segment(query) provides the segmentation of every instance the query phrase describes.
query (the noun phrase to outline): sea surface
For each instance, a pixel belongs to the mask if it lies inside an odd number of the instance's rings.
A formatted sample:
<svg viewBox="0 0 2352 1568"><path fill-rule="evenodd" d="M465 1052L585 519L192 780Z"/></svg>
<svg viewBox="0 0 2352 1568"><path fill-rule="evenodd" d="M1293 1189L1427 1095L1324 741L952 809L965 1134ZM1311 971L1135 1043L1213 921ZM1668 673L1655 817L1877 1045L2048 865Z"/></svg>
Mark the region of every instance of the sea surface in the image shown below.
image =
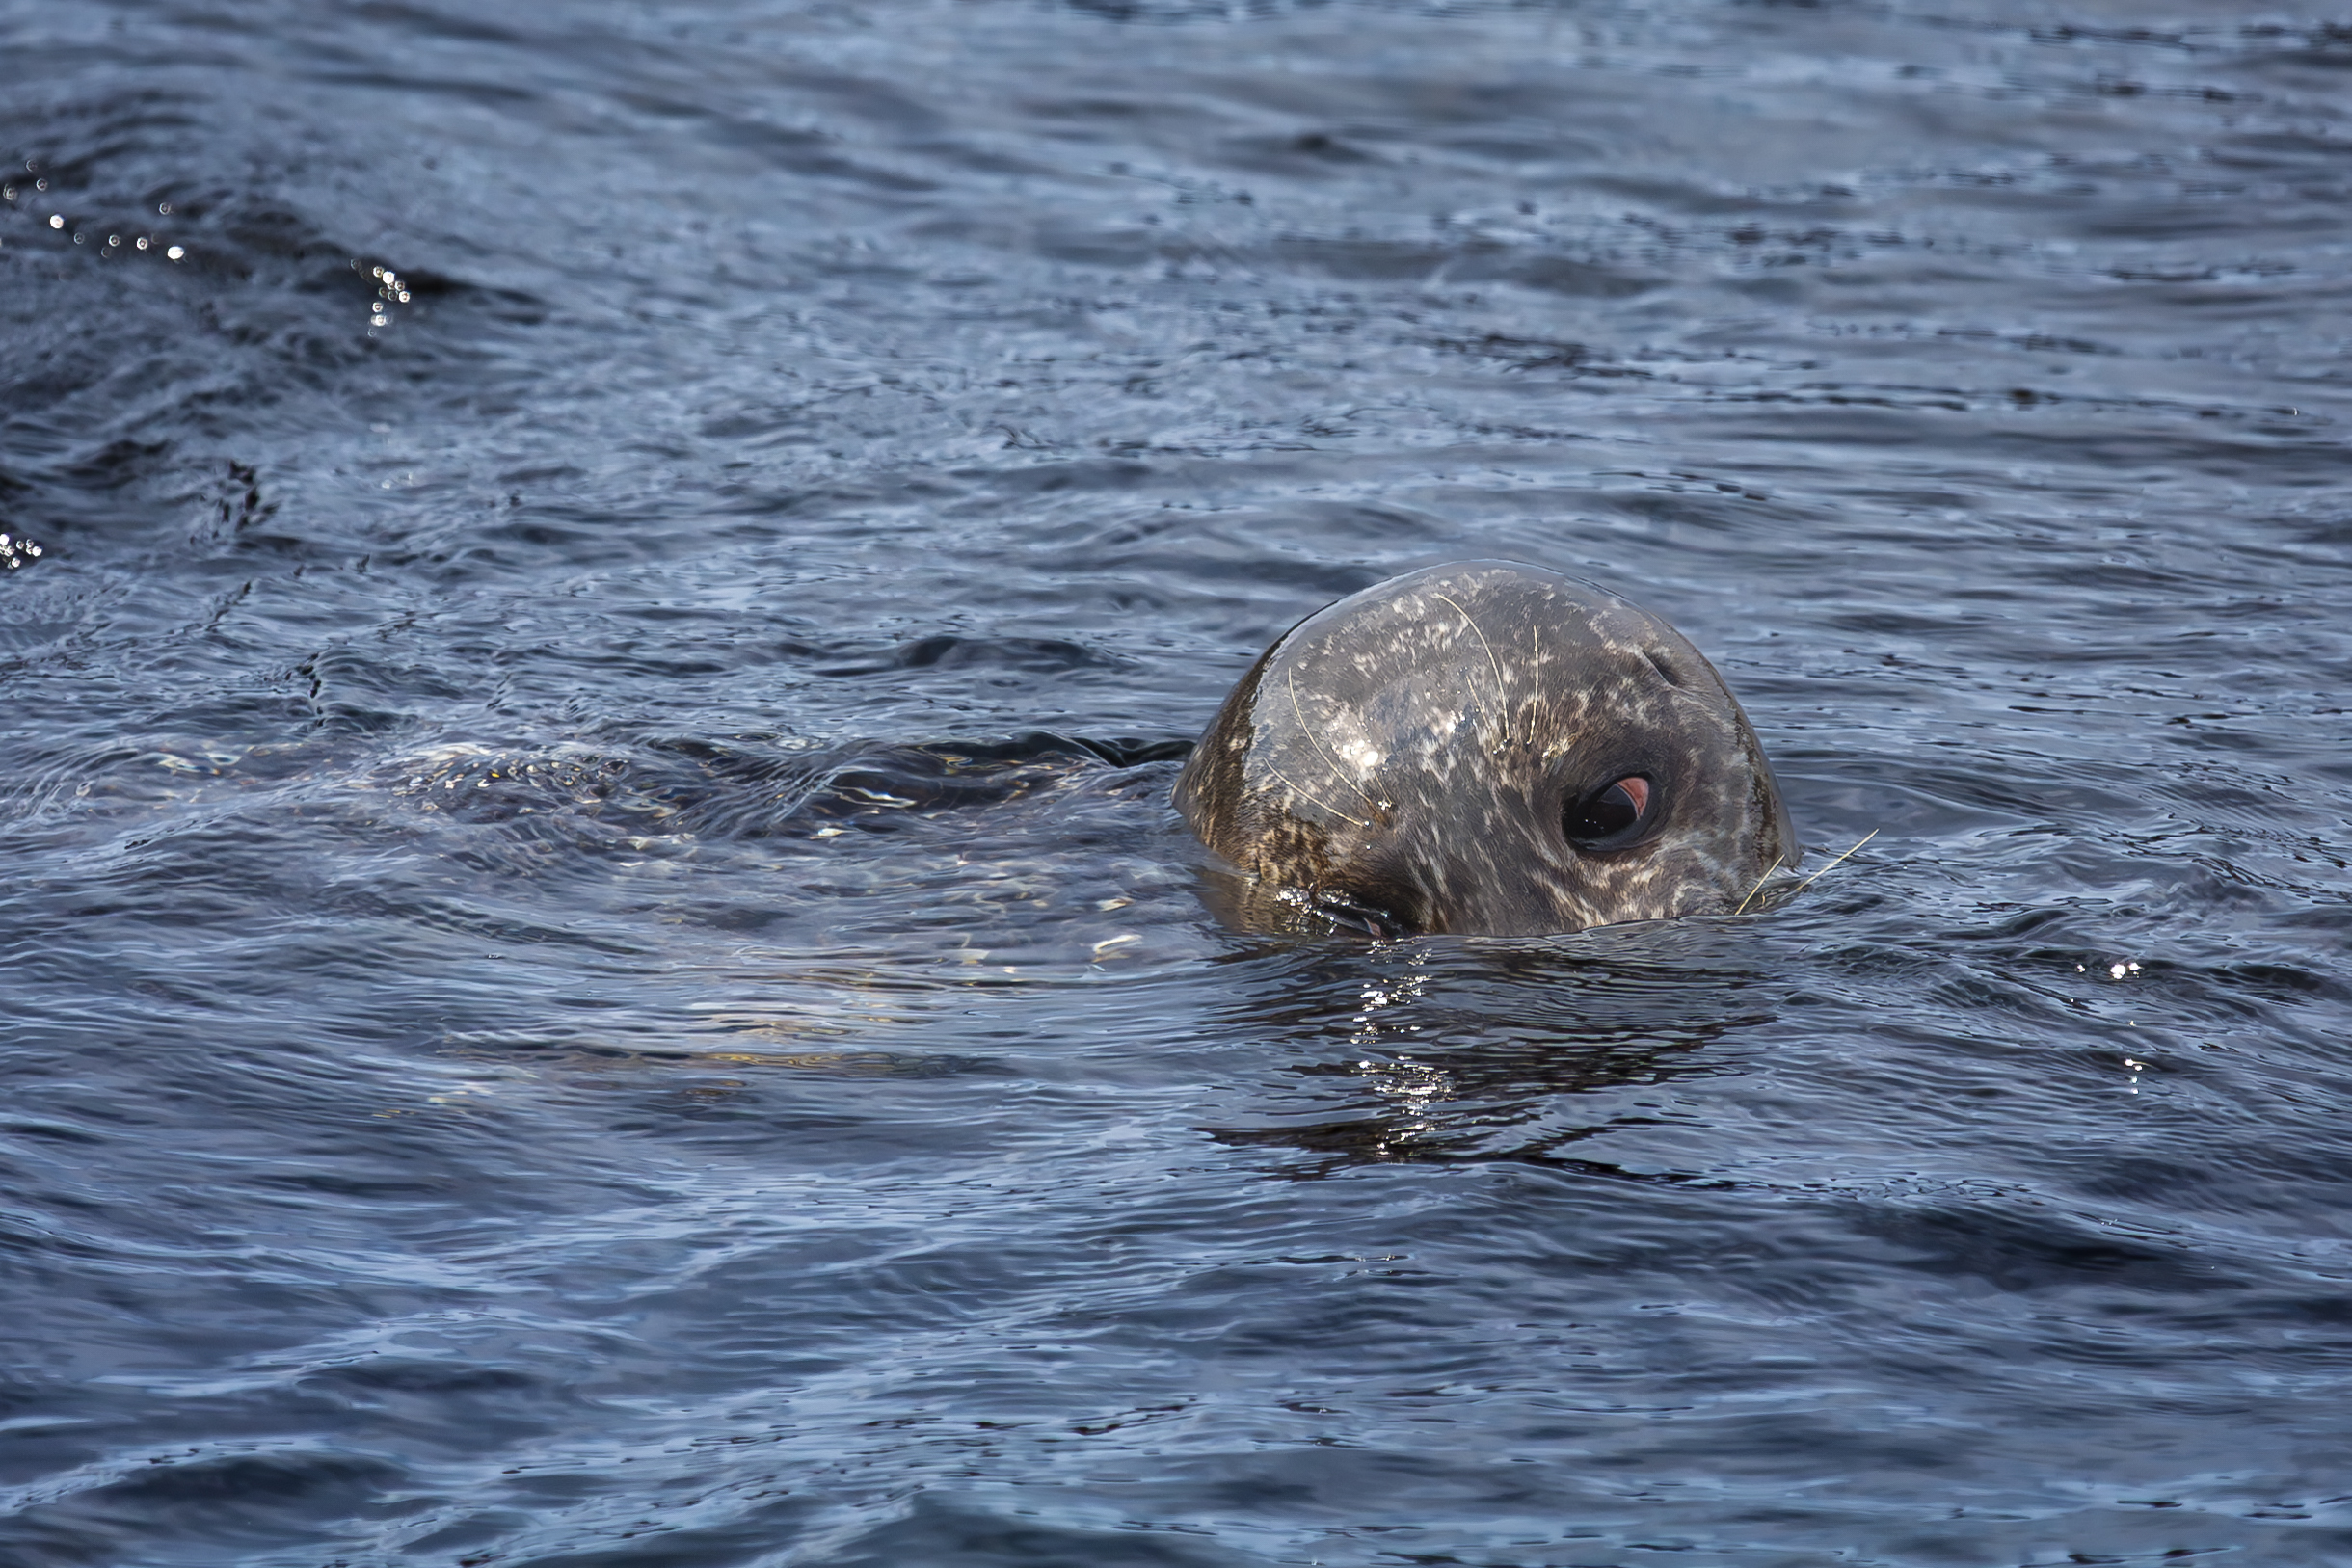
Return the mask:
<svg viewBox="0 0 2352 1568"><path fill-rule="evenodd" d="M2352 1563L2352 15L2295 0L1563 0L1556 4L1269 0L0 0L0 1562L11 1568L1177 1568ZM1183 753L1267 641L1327 601L1402 571L1467 556L1522 559L1603 584L1667 615L1719 664L1763 735L1820 879L1776 911L1516 941L1250 934L1222 925L1167 791Z"/></svg>

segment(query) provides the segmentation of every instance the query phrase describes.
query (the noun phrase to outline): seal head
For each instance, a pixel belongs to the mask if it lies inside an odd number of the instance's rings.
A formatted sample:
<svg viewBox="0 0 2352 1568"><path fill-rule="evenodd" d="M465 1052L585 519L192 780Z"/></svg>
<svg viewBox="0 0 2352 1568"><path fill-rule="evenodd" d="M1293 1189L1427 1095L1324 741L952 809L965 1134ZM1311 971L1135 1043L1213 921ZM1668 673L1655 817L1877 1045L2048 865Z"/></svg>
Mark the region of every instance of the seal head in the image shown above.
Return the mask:
<svg viewBox="0 0 2352 1568"><path fill-rule="evenodd" d="M1253 879L1243 917L1267 924L1278 899L1316 905L1344 922L1382 931L1526 936L1736 909L1775 868L1792 867L1801 851L1768 762L1740 706L1710 663L1664 620L1600 588L1516 562L1480 561L1428 568L1372 587L1307 618L1275 643L1234 688L1175 784L1174 803L1202 841Z"/></svg>

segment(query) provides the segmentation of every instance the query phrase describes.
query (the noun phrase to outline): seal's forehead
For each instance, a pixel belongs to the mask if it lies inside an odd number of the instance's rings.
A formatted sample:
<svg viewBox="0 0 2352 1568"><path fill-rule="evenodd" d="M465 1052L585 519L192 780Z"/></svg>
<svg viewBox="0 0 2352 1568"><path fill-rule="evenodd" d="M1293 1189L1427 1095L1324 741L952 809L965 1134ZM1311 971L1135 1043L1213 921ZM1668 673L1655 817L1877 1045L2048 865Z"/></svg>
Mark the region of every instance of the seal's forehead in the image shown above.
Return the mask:
<svg viewBox="0 0 2352 1568"><path fill-rule="evenodd" d="M1646 640L1679 637L1659 618L1595 585L1518 563L1479 561L1429 568L1379 584L1332 604L1301 624L1288 640L1292 654L1342 658L1369 674L1375 666L1423 657L1469 631L1500 646L1507 642L1513 656L1555 659L1580 650L1631 651Z"/></svg>

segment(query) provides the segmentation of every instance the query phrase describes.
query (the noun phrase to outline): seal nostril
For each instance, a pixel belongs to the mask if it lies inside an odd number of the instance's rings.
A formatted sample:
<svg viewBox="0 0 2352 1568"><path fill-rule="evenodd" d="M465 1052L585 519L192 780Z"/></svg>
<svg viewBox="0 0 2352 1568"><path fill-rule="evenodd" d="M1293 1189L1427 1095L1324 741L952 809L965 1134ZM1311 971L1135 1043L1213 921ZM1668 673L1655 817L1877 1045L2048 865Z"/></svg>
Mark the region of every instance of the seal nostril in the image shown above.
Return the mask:
<svg viewBox="0 0 2352 1568"><path fill-rule="evenodd" d="M1670 659L1670 655L1660 649L1646 648L1643 650L1644 655L1669 684L1678 689L1686 687L1686 682Z"/></svg>

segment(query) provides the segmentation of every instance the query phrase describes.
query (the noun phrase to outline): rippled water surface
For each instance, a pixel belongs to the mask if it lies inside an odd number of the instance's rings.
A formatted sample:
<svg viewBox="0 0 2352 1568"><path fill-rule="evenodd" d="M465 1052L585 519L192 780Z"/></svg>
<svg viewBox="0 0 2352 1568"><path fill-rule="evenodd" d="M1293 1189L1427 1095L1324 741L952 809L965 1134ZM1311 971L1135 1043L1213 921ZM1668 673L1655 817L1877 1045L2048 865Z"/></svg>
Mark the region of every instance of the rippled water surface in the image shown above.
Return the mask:
<svg viewBox="0 0 2352 1568"><path fill-rule="evenodd" d="M2352 1562L2352 26L2308 7L2070 0L1588 4L7 0L0 17L0 1556L13 1565L1684 1565ZM1264 643L1317 606L1400 570L1504 556L1595 579L1667 614L1724 670L1776 759L1813 866L1878 836L1784 909L1535 942L1245 936L1219 923L1167 791L1178 757Z"/></svg>

